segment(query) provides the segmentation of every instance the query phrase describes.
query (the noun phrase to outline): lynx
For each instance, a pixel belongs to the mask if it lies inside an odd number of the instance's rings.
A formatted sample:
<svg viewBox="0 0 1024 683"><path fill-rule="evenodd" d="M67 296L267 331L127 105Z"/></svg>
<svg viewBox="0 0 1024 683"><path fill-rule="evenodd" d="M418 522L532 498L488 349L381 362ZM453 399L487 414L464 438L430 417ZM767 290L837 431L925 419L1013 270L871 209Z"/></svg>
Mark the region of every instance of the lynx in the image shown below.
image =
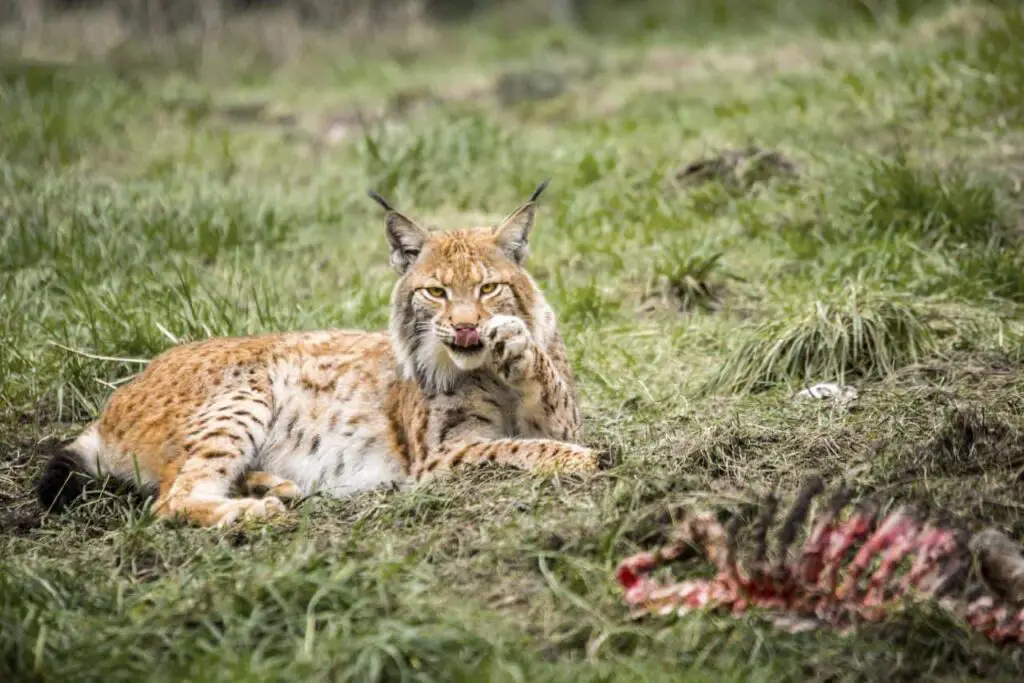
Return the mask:
<svg viewBox="0 0 1024 683"><path fill-rule="evenodd" d="M581 425L574 381L552 309L525 267L537 204L546 180L522 206L497 226L447 231L427 230L394 209L374 190L368 193L383 209L391 265L398 274L391 296L389 329L385 332L343 330L275 333L249 337L217 338L179 345L159 354L135 380L115 390L97 419L53 456L37 484L38 501L48 510L60 510L80 495L88 478L109 477L134 484L155 499L154 511L161 518L177 517L202 526L224 526L243 519L258 519L285 512L284 502L314 493L340 497L383 485L411 486L463 466L492 462L539 472L591 473L598 468L597 452L578 443ZM230 497L239 487L245 497Z"/></svg>

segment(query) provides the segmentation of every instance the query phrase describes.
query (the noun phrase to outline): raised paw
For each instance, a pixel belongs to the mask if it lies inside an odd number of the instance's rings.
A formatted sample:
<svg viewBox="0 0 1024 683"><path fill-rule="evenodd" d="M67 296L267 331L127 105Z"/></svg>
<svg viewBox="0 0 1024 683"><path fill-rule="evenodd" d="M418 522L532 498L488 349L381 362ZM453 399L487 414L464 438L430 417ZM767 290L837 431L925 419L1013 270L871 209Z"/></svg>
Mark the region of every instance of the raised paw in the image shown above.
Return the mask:
<svg viewBox="0 0 1024 683"><path fill-rule="evenodd" d="M515 382L525 378L535 359L535 351L531 334L522 319L513 316L497 315L490 319L484 332L484 340L490 352L493 367L500 377L508 381Z"/></svg>
<svg viewBox="0 0 1024 683"><path fill-rule="evenodd" d="M217 517L216 526L221 527L229 526L239 520L256 520L265 519L276 515L285 513L286 509L279 497L267 496L262 498L245 498L228 500L218 506L215 515Z"/></svg>

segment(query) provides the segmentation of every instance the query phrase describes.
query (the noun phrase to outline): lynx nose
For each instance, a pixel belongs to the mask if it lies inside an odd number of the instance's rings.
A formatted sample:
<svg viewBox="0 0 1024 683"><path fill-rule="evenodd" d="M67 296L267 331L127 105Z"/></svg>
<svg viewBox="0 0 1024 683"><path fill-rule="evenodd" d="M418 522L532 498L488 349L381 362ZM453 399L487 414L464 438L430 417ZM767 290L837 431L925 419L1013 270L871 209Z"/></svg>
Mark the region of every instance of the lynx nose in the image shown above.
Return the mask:
<svg viewBox="0 0 1024 683"><path fill-rule="evenodd" d="M454 341L455 345L462 347L470 347L477 346L480 342L480 337L478 329L476 325L469 323L458 323L453 326L455 333Z"/></svg>

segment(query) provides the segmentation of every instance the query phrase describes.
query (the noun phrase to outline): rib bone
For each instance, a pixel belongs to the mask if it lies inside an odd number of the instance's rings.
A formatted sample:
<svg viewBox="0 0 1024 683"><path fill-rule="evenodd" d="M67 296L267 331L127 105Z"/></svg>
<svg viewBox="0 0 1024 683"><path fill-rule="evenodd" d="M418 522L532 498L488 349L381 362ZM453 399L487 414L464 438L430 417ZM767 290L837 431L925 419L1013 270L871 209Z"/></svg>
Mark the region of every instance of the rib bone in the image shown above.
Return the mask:
<svg viewBox="0 0 1024 683"><path fill-rule="evenodd" d="M754 608L767 610L777 627L793 632L826 626L847 630L859 620L878 621L909 599L933 601L994 642L1024 644L1024 574L1024 556L1016 542L991 527L973 535L946 520L930 518L909 507L901 507L877 520L877 507L868 500L852 504L849 490L839 489L817 516L808 517L813 500L825 489L820 479L812 478L802 487L778 534L775 560L769 558L768 531L779 505L773 493L765 502L753 527L753 562L747 568L738 560L739 523L723 526L711 512L698 512L683 519L668 546L625 559L616 572L633 615L683 613L697 609L738 613ZM648 576L657 567L679 559L689 546L701 550L718 571L711 579L689 579L665 586ZM787 552L805 526L810 530L794 559ZM977 567L978 575L970 582L972 567Z"/></svg>

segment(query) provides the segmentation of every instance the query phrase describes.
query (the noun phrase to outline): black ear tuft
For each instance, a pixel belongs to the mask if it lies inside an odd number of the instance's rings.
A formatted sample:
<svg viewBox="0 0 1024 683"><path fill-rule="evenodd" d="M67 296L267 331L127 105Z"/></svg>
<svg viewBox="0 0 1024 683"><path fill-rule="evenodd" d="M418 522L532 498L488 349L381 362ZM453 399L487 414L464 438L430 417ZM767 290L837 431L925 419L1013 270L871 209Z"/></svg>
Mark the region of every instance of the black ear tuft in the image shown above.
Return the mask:
<svg viewBox="0 0 1024 683"><path fill-rule="evenodd" d="M550 182L550 177L541 182L537 187L529 198L529 202L536 202L544 191Z"/></svg>
<svg viewBox="0 0 1024 683"><path fill-rule="evenodd" d="M388 202L378 193L374 190L370 189L367 193L368 196L376 202L388 212L394 212L394 210Z"/></svg>

